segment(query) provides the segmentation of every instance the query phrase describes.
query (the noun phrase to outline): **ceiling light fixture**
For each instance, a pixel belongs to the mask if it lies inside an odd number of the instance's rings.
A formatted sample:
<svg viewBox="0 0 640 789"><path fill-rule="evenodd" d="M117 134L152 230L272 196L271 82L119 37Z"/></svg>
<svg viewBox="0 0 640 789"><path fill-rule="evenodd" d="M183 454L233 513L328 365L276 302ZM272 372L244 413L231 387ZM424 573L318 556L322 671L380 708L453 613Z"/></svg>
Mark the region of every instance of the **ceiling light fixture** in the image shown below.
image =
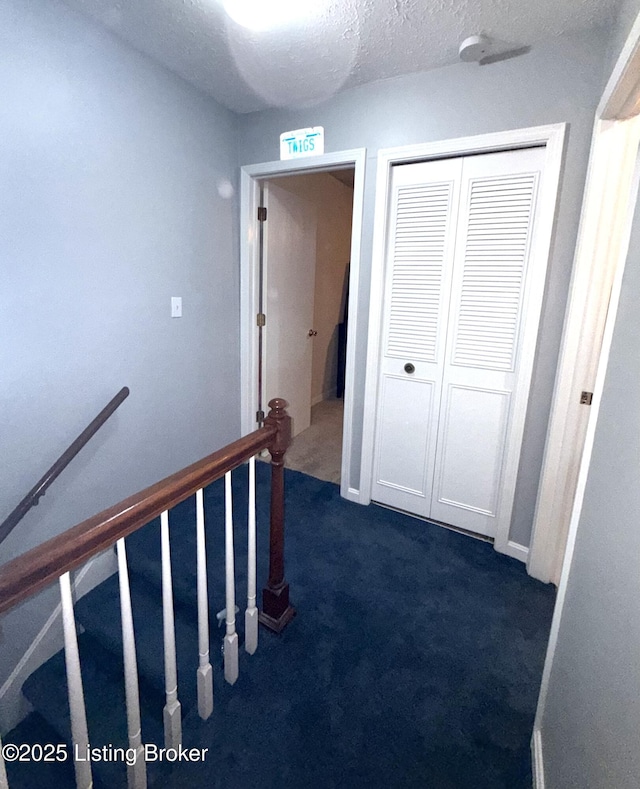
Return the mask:
<svg viewBox="0 0 640 789"><path fill-rule="evenodd" d="M320 15L327 5L328 0L223 0L223 6L228 16L239 25L255 32L262 32L286 26L304 21L308 21Z"/></svg>

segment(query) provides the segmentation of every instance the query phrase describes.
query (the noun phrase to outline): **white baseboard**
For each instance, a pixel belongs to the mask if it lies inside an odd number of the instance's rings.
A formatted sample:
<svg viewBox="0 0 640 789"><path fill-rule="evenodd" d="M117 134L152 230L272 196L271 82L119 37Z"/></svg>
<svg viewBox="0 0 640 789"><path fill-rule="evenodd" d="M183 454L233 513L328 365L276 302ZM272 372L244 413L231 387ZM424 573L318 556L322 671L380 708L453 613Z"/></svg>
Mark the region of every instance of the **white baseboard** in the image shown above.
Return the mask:
<svg viewBox="0 0 640 789"><path fill-rule="evenodd" d="M545 789L544 768L542 748L542 740L540 730L536 728L533 733L531 742L532 762L533 789Z"/></svg>
<svg viewBox="0 0 640 789"><path fill-rule="evenodd" d="M350 487L346 485L341 485L340 493L342 497L350 501L361 504L364 503L369 503L367 502L363 502L361 497L360 490Z"/></svg>
<svg viewBox="0 0 640 789"><path fill-rule="evenodd" d="M529 548L509 539L507 543L506 549L502 552L507 555L517 559L525 563L526 564L529 552Z"/></svg>
<svg viewBox="0 0 640 789"><path fill-rule="evenodd" d="M63 647L63 639L61 619L61 606L59 602L51 612L44 625L28 647L7 679L0 688L0 733L5 734L12 729L27 716L31 708L21 691L23 683L39 667ZM115 572L118 567L113 550L108 550L92 559L75 574L72 587L75 599L80 598Z"/></svg>

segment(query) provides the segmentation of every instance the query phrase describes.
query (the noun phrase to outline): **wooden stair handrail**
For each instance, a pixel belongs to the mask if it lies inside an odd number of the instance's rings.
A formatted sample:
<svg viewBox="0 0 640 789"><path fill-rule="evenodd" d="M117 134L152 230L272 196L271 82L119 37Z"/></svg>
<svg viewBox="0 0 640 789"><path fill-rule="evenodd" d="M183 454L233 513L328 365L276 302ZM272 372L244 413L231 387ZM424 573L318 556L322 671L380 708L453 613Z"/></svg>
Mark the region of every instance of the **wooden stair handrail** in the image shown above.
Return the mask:
<svg viewBox="0 0 640 789"><path fill-rule="evenodd" d="M180 471L67 530L0 567L0 615L56 580L64 573L77 568L93 556L110 547L120 538L125 537L207 485L224 475L264 449L272 449L281 457L289 443L290 419L285 410L286 402L280 399L270 401L271 410L263 427L215 452ZM272 507L271 522L283 520L283 502L279 502L275 512ZM282 475L282 468L272 469L272 474ZM283 527L281 521L276 527L279 533ZM280 551L284 548L282 536Z"/></svg>
<svg viewBox="0 0 640 789"><path fill-rule="evenodd" d="M7 537L19 522L33 506L37 506L41 497L45 494L48 488L72 460L129 395L130 391L127 387L123 387L61 455L0 525L0 543Z"/></svg>

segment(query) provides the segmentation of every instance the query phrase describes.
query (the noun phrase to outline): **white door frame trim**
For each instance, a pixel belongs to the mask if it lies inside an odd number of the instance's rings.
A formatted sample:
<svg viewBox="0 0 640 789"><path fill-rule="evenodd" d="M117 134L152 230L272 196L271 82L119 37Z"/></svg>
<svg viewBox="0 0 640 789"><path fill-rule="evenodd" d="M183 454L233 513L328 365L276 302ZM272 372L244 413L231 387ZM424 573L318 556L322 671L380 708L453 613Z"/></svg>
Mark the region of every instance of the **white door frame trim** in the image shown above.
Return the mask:
<svg viewBox="0 0 640 789"><path fill-rule="evenodd" d="M372 483L378 374L382 327L382 311L389 188L392 166L415 161L508 150L541 145L546 146L545 183L539 197L541 208L539 219L537 248L542 256L549 257L556 214L557 196L563 158L566 124L554 124L545 126L513 130L476 136L380 150L378 156L369 320L369 330L365 390L361 482L361 499L365 504L370 501ZM508 512L503 508L497 519L496 550L526 562L528 549L510 540L511 506ZM521 393L515 400L510 444L519 443L526 413L526 397ZM532 366L535 348L524 347L520 364L522 369ZM542 302L544 281L531 294L531 303ZM513 479L505 479L503 484L513 489L515 485L515 474ZM511 445L506 451L514 451Z"/></svg>
<svg viewBox="0 0 640 789"><path fill-rule="evenodd" d="M595 125L571 285L566 314L533 527L528 563L528 573L543 581L558 584L566 545L570 519L576 493L578 475L591 408L580 404L581 391L594 392L596 377L614 277L621 257L626 251L625 230L627 223L627 206L632 186L632 177L638 146L638 132L632 121L618 122L598 120Z"/></svg>
<svg viewBox="0 0 640 789"><path fill-rule="evenodd" d="M358 299L361 262L361 245L364 199L364 179L366 159L366 148L360 148L294 160L269 162L241 167L240 202L241 265L240 278L240 301L241 403L241 434L247 434L256 428L258 351L255 318L258 312L258 296L259 242L255 231L261 179L280 177L354 167L354 187L348 309L349 321L347 336L341 481L341 496L360 503L362 491L350 483L353 433L356 330L359 324L358 311Z"/></svg>
<svg viewBox="0 0 640 789"><path fill-rule="evenodd" d="M594 391L611 294L616 273L626 256L629 229L627 208L634 187L633 177L640 138L640 127L632 115L640 113L640 16L635 23L608 82L597 110L593 135L573 271L557 374L528 562L528 572L534 577L547 582L559 583L577 486L578 475L591 408L579 404L580 391Z"/></svg>
<svg viewBox="0 0 640 789"><path fill-rule="evenodd" d="M536 789L544 789L545 783L543 748L544 744L543 727L550 680L567 591L595 435L600 397L603 388L620 293L640 175L638 171L638 148L640 141L640 16L638 14L612 73L597 110L574 276L574 283L581 276L588 276L592 264L601 278L588 291L596 291L598 287L609 288L600 295L606 315L601 325L590 323L585 329L585 338L592 340L588 350L594 358L596 368L593 379L594 405L587 412L578 455L581 459L575 489L571 496L570 516L555 608L551 627L532 738L532 753ZM599 189L615 196L616 208L623 216L617 215L604 198L599 199ZM561 357L560 372L567 366L567 374L573 371L569 361ZM612 191L617 183L622 190L621 196ZM570 320L568 316L565 334L569 333ZM572 287L572 299L576 287Z"/></svg>

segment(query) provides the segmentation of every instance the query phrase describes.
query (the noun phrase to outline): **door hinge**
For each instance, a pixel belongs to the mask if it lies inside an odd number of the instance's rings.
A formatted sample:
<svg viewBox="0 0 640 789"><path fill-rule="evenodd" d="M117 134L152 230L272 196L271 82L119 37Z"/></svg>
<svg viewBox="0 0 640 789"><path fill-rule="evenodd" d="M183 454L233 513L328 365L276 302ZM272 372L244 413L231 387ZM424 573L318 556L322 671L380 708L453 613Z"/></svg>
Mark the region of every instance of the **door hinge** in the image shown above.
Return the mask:
<svg viewBox="0 0 640 789"><path fill-rule="evenodd" d="M580 404L582 404L591 405L592 403L593 396L593 392L583 391L582 391L580 399Z"/></svg>
<svg viewBox="0 0 640 789"><path fill-rule="evenodd" d="M264 422L265 418L265 414L263 410L258 410L256 413L256 422L260 423Z"/></svg>
<svg viewBox="0 0 640 789"><path fill-rule="evenodd" d="M259 206L261 207L258 207L258 216L257 214L258 221L263 222L261 221L266 221L267 217L267 208L263 206Z"/></svg>
<svg viewBox="0 0 640 789"><path fill-rule="evenodd" d="M266 315L263 313L258 313L256 318L256 322L258 327L264 327L266 324Z"/></svg>

